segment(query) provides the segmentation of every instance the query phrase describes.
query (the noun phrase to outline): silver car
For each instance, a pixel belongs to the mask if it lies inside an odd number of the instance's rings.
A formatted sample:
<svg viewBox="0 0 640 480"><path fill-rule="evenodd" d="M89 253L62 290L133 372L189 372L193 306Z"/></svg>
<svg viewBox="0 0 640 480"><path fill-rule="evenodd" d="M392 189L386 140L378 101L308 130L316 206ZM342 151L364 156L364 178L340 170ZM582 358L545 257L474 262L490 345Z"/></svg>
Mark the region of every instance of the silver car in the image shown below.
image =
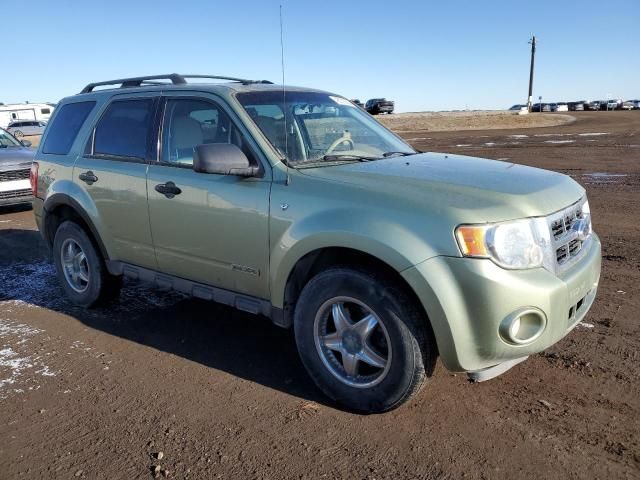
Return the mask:
<svg viewBox="0 0 640 480"><path fill-rule="evenodd" d="M35 153L35 149L28 148L31 144L28 140L19 141L4 129L0 128L0 206L12 205L24 203L29 203L33 200L30 179L30 169Z"/></svg>
<svg viewBox="0 0 640 480"><path fill-rule="evenodd" d="M7 131L13 135L18 138L25 136L36 135L42 135L46 126L46 122L31 120L18 120L11 122L7 128Z"/></svg>

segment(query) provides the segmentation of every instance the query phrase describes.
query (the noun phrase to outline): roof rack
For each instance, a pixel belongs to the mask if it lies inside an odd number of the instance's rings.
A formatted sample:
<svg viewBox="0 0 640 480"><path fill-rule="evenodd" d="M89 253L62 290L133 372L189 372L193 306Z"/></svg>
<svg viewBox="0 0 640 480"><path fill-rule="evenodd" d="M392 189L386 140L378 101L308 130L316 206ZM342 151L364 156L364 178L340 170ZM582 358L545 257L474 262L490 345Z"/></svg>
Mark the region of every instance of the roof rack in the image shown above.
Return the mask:
<svg viewBox="0 0 640 480"><path fill-rule="evenodd" d="M120 79L91 83L84 87L80 93L90 93L97 87L101 86L116 85L120 85L120 88L138 87L144 84L149 85L164 85L166 82L159 82L155 80L170 80L173 85L183 84L187 84L187 78L196 78L207 79L226 80L241 83L244 85L255 84L273 84L273 82L266 80L252 80L233 77L206 75L183 75L175 73L169 74Z"/></svg>

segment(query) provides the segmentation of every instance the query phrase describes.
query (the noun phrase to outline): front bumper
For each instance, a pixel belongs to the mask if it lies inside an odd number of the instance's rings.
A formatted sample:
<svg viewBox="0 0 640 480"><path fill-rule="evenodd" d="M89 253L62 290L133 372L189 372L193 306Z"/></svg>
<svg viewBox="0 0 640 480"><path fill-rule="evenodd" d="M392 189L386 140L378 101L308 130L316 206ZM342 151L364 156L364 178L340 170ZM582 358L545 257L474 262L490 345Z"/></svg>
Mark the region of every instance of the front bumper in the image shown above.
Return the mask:
<svg viewBox="0 0 640 480"><path fill-rule="evenodd" d="M527 270L507 270L499 267L489 260L441 256L435 257L404 271L402 275L417 294L427 313L435 334L441 359L448 369L454 371L478 371L504 362L521 358L542 351L560 340L582 320L594 301L599 280L601 263L601 245L598 236L594 234L589 249L579 261L569 269L558 276L542 268ZM515 312L527 308L540 310L546 319L544 330L532 342L525 344L515 344L505 341L500 333L500 324Z"/></svg>
<svg viewBox="0 0 640 480"><path fill-rule="evenodd" d="M16 180L0 182L0 206L15 205L15 204L30 203L33 199L30 183L28 179L19 179L21 180Z"/></svg>

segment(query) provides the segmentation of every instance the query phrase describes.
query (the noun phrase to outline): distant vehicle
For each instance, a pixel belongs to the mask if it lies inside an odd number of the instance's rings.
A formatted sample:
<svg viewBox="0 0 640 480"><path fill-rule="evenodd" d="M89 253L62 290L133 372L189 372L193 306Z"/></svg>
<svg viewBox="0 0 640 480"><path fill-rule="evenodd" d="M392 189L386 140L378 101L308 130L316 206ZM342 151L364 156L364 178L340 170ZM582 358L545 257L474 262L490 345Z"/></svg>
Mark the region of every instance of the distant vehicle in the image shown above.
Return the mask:
<svg viewBox="0 0 640 480"><path fill-rule="evenodd" d="M546 103L539 104L541 103L537 103L532 105L532 112L552 112L551 105Z"/></svg>
<svg viewBox="0 0 640 480"><path fill-rule="evenodd" d="M0 105L0 127L5 128L13 121L23 120L48 121L56 106L44 103L35 103L33 104L27 103L24 104Z"/></svg>
<svg viewBox="0 0 640 480"><path fill-rule="evenodd" d="M636 107L633 101L624 101L621 108L624 110L632 110L636 108Z"/></svg>
<svg viewBox="0 0 640 480"><path fill-rule="evenodd" d="M568 104L565 102L558 102L556 105L555 109L552 111L561 112L566 112L570 109L568 109Z"/></svg>
<svg viewBox="0 0 640 480"><path fill-rule="evenodd" d="M361 108L364 108L364 104L358 99L351 99L350 101L357 106Z"/></svg>
<svg viewBox="0 0 640 480"><path fill-rule="evenodd" d="M28 140L20 141L5 130L0 127L0 206L28 203L32 201L33 197L30 182L30 172L31 164L35 154L34 150L30 148L31 144Z"/></svg>
<svg viewBox="0 0 640 480"><path fill-rule="evenodd" d="M586 102L584 105L584 110L595 111L599 111L600 109L600 101L595 100L597 101Z"/></svg>
<svg viewBox="0 0 640 480"><path fill-rule="evenodd" d="M612 99L607 101L606 110L613 110L622 109L622 100Z"/></svg>
<svg viewBox="0 0 640 480"><path fill-rule="evenodd" d="M638 99L634 100L628 100L633 104L634 108L635 109L640 109L640 100L636 100Z"/></svg>
<svg viewBox="0 0 640 480"><path fill-rule="evenodd" d="M585 109L585 103L587 103L583 100L579 100L579 101L570 102L566 105L568 105L568 110L571 111L584 111Z"/></svg>
<svg viewBox="0 0 640 480"><path fill-rule="evenodd" d="M513 111L517 112L528 111L528 109L527 105L517 104L509 108L508 111Z"/></svg>
<svg viewBox="0 0 640 480"><path fill-rule="evenodd" d="M372 115L376 115L382 113L392 114L394 110L394 102L383 98L377 98L368 100L365 105L365 110Z"/></svg>
<svg viewBox="0 0 640 480"><path fill-rule="evenodd" d="M26 135L28 136L33 135L42 135L46 126L46 123L41 121L14 121L9 124L6 130L16 137L20 138Z"/></svg>

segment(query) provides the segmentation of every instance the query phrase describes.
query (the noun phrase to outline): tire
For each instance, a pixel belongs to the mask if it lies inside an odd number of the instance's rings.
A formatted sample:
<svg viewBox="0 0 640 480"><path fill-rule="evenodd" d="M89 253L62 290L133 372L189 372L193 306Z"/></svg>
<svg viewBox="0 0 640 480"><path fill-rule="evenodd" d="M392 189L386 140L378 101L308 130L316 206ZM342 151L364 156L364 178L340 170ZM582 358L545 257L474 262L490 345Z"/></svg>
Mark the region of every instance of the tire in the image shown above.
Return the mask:
<svg viewBox="0 0 640 480"><path fill-rule="evenodd" d="M55 234L53 245L53 255L58 278L67 296L74 304L87 308L106 303L118 296L122 283L122 277L109 274L102 256L83 228L73 221L65 221L58 228ZM63 254L63 248L66 254Z"/></svg>
<svg viewBox="0 0 640 480"><path fill-rule="evenodd" d="M437 357L437 349L428 321L410 298L402 290L370 272L346 267L329 269L314 276L304 288L297 302L294 318L296 344L302 361L312 379L327 396L351 410L366 413L380 413L396 408L418 393L428 377L432 375ZM341 340L337 340L339 332L335 319L342 312L347 312L347 328L343 329ZM360 326L366 321L376 326L366 334ZM356 358L355 370L350 359ZM353 330L358 330L359 334L354 337ZM348 369L356 374L349 375Z"/></svg>
<svg viewBox="0 0 640 480"><path fill-rule="evenodd" d="M13 134L16 138L20 138L24 136L23 132L19 130L16 130Z"/></svg>

